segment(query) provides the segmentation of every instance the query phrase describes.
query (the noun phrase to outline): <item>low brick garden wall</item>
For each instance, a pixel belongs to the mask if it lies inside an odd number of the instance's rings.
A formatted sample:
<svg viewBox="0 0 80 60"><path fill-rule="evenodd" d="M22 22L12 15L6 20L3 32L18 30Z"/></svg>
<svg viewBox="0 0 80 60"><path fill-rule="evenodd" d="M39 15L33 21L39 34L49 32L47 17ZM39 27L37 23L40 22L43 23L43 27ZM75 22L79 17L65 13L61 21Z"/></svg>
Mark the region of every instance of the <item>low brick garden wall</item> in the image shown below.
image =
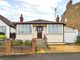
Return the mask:
<svg viewBox="0 0 80 60"><path fill-rule="evenodd" d="M11 49L11 53L21 53L32 54L32 47L30 46L26 47L20 46L13 46Z"/></svg>
<svg viewBox="0 0 80 60"><path fill-rule="evenodd" d="M0 54L4 53L5 51L4 47L0 47Z"/></svg>
<svg viewBox="0 0 80 60"><path fill-rule="evenodd" d="M12 40L10 39L6 39L3 41L3 45L4 46L0 47L0 54L5 54L9 55L10 54L15 54L13 55L18 54L35 54L35 41L36 43L35 39L32 39L32 46L12 46Z"/></svg>

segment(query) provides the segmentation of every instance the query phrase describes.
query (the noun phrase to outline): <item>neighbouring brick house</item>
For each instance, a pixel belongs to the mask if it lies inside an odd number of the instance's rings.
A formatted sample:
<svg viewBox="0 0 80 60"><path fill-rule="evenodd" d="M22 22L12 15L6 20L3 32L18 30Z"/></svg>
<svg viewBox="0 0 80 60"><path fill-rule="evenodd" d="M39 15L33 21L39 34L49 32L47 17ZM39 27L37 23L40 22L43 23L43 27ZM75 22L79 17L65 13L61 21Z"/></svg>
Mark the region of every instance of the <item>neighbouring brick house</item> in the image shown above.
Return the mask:
<svg viewBox="0 0 80 60"><path fill-rule="evenodd" d="M72 4L72 0L70 0L66 6L66 10L63 14L62 16L61 23L65 23L67 27L73 28L74 29L78 29L79 33L80 36L80 2L76 3L77 4Z"/></svg>

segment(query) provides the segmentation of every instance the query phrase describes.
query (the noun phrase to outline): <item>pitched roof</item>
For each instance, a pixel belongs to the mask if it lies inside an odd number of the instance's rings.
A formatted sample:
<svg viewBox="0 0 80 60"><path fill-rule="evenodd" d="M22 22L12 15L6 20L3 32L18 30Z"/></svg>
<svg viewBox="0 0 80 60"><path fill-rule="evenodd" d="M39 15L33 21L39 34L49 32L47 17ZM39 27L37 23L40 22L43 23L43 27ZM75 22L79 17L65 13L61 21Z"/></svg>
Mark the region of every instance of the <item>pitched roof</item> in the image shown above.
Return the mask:
<svg viewBox="0 0 80 60"><path fill-rule="evenodd" d="M40 19L36 19L38 20L34 20L21 23L19 22L16 24L62 24L64 23L59 23L51 21Z"/></svg>
<svg viewBox="0 0 80 60"><path fill-rule="evenodd" d="M71 9L66 9L62 15L60 16L64 16L66 13L66 12L74 10L75 8L80 6L80 2L79 2L75 4L71 4L73 5L69 8Z"/></svg>
<svg viewBox="0 0 80 60"><path fill-rule="evenodd" d="M25 22L28 23L53 23L55 22L45 20L39 19L37 20L36 20Z"/></svg>
<svg viewBox="0 0 80 60"><path fill-rule="evenodd" d="M72 5L75 6L79 6L80 4L80 2L77 3Z"/></svg>
<svg viewBox="0 0 80 60"><path fill-rule="evenodd" d="M1 20L9 26L15 28L15 25L10 21L6 18L1 15L0 16L0 20Z"/></svg>
<svg viewBox="0 0 80 60"><path fill-rule="evenodd" d="M62 18L60 22L63 23L65 23L67 27L73 28L74 30L74 28L79 30L77 31L80 31L79 25L80 27L80 21L79 23L80 19L80 13L79 15L80 11L80 2L79 2L75 4L73 4L69 9L65 9L67 10L63 13ZM67 22L65 22L65 19L67 19Z"/></svg>

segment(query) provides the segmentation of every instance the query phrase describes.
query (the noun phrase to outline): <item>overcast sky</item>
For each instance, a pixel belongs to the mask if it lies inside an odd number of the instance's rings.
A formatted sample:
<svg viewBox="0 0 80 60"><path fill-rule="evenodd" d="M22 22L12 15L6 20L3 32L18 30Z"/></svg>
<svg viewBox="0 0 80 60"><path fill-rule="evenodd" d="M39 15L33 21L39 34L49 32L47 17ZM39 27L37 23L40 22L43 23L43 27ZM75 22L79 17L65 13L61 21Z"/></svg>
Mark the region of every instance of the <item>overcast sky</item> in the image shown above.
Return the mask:
<svg viewBox="0 0 80 60"><path fill-rule="evenodd" d="M57 8L57 15L63 15L61 14L65 11L66 7L65 9L67 3L68 3L69 0L0 0L0 14L4 16L10 20L13 21L19 21L20 14L23 14L25 22L26 21L35 20L36 19L40 19L51 20L52 21L53 20L54 22L55 18L55 8ZM73 0L73 4L74 3L80 2L80 0Z"/></svg>

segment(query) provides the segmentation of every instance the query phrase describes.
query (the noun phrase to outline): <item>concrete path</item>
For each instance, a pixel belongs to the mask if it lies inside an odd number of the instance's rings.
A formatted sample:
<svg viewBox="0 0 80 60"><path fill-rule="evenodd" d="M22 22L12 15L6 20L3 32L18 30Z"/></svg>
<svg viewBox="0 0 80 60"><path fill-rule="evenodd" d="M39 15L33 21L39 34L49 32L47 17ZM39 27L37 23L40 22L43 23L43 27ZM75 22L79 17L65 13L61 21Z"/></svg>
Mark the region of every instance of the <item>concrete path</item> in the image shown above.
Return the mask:
<svg viewBox="0 0 80 60"><path fill-rule="evenodd" d="M18 56L2 56L1 55L0 60L80 60L80 53L52 53L50 54L40 54L30 55Z"/></svg>

